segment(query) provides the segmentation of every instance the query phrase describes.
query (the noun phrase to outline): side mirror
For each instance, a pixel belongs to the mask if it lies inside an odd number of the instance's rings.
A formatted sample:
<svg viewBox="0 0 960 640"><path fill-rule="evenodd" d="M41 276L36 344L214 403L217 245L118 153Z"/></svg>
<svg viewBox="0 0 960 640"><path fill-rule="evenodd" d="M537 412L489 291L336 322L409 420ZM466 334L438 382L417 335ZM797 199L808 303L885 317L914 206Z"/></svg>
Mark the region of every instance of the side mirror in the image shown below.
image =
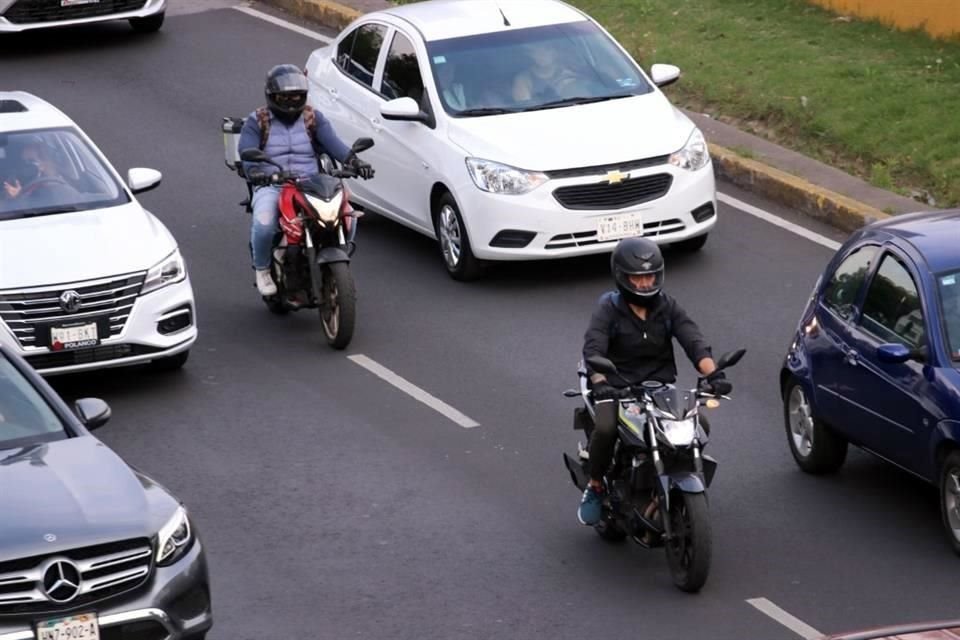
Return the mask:
<svg viewBox="0 0 960 640"><path fill-rule="evenodd" d="M674 83L680 78L681 72L678 66L666 64L654 64L651 68L651 79L658 87L662 88Z"/></svg>
<svg viewBox="0 0 960 640"><path fill-rule="evenodd" d="M88 430L94 430L104 425L111 417L111 410L108 404L102 400L97 398L82 398L75 402L75 411L80 420Z"/></svg>
<svg viewBox="0 0 960 640"><path fill-rule="evenodd" d="M254 148L249 148L244 150L240 154L240 159L246 162L264 162L268 160L268 157L262 150Z"/></svg>
<svg viewBox="0 0 960 640"><path fill-rule="evenodd" d="M740 349L735 351L726 353L721 356L717 362L716 365L718 369L725 369L733 366L739 362L746 353L746 349Z"/></svg>
<svg viewBox="0 0 960 640"><path fill-rule="evenodd" d="M358 138L353 144L350 150L356 154L362 152L371 148L374 146L374 142L371 138L367 137Z"/></svg>
<svg viewBox="0 0 960 640"><path fill-rule="evenodd" d="M413 98L407 97L402 97L387 102L381 105L380 112L384 119L388 120L420 122L426 122L428 118L426 114L422 113L418 104Z"/></svg>
<svg viewBox="0 0 960 640"><path fill-rule="evenodd" d="M878 359L882 362L892 364L900 364L908 361L911 357L911 351L904 345L897 343L890 343L888 344L882 344L878 346L876 351Z"/></svg>
<svg viewBox="0 0 960 640"><path fill-rule="evenodd" d="M132 193L137 194L145 192L155 188L159 185L162 179L162 173L156 170L147 168L131 168L128 172L127 183Z"/></svg>
<svg viewBox="0 0 960 640"><path fill-rule="evenodd" d="M586 362L593 371L606 375L617 375L617 369L614 363L607 358L600 356L591 356L586 359Z"/></svg>

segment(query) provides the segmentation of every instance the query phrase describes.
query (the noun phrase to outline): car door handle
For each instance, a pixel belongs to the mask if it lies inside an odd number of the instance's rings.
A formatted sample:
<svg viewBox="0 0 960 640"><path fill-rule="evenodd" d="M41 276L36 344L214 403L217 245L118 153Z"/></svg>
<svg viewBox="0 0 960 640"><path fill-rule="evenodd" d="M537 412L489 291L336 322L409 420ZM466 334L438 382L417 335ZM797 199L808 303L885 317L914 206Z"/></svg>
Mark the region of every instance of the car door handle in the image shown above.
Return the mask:
<svg viewBox="0 0 960 640"><path fill-rule="evenodd" d="M844 361L847 365L852 366L858 366L859 362L859 358L857 352L852 349L845 354Z"/></svg>

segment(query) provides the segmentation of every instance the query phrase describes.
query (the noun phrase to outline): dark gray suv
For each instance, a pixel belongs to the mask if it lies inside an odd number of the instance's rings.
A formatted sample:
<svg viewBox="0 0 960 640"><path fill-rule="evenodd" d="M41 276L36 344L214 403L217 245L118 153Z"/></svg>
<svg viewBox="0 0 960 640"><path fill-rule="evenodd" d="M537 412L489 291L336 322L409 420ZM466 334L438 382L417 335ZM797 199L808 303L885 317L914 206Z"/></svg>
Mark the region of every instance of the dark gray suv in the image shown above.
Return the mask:
<svg viewBox="0 0 960 640"><path fill-rule="evenodd" d="M204 552L184 506L159 484L129 466L89 432L109 420L110 408L100 399L80 399L72 413L51 387L19 357L0 346L0 640L201 640L212 625L208 572Z"/></svg>

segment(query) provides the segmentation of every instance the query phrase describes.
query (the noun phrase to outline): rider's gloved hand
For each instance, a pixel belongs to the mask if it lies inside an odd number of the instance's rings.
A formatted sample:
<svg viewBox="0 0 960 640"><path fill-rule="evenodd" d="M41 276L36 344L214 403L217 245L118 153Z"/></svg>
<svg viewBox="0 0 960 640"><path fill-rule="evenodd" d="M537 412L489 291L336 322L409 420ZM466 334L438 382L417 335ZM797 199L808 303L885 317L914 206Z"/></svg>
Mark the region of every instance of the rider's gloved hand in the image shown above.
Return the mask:
<svg viewBox="0 0 960 640"><path fill-rule="evenodd" d="M362 160L356 155L356 154L352 153L346 158L345 165L356 172L358 176L366 180L372 178L374 175L374 170L370 164Z"/></svg>
<svg viewBox="0 0 960 640"><path fill-rule="evenodd" d="M255 185L262 185L266 183L266 179L267 177L264 171L261 168L255 167L251 168L247 175L249 182Z"/></svg>
<svg viewBox="0 0 960 640"><path fill-rule="evenodd" d="M718 371L711 374L704 379L701 385L702 390L706 393L717 395L727 395L731 393L732 389L732 383L726 379L725 375L722 371Z"/></svg>
<svg viewBox="0 0 960 640"><path fill-rule="evenodd" d="M619 398L621 394L621 390L604 382L592 384L592 395L595 400L614 400Z"/></svg>

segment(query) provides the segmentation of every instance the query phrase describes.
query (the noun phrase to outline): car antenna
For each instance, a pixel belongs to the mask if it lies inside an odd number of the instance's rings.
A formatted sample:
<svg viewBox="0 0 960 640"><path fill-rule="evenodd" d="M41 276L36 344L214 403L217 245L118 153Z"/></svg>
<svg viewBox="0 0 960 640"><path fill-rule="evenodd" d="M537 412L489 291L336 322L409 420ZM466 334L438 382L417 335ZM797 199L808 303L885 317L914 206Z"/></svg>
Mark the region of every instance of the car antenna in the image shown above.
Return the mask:
<svg viewBox="0 0 960 640"><path fill-rule="evenodd" d="M508 19L499 5L497 5L498 10L503 18L503 22L504 26L511 26L511 24Z"/></svg>

